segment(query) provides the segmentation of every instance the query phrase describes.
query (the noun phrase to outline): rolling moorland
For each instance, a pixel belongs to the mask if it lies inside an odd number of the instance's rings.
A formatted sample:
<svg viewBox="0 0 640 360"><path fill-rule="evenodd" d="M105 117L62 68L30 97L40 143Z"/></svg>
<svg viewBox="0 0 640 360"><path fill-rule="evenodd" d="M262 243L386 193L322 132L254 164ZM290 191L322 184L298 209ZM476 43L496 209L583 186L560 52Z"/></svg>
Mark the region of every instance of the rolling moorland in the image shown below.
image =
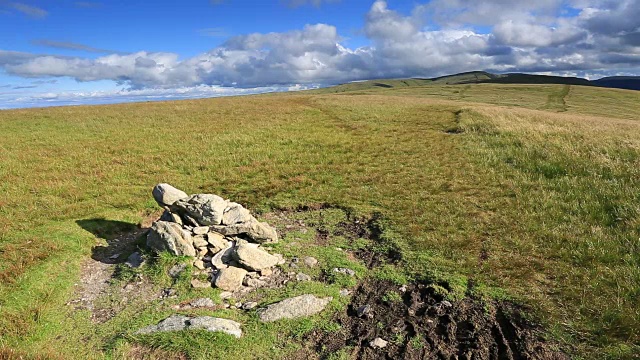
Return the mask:
<svg viewBox="0 0 640 360"><path fill-rule="evenodd" d="M456 79L437 81L413 79L358 82L312 91L183 101L0 111L0 316L0 358L229 359L317 358L346 359L361 351L349 344L341 349L323 348L319 340L345 329L335 315L345 311L350 300L338 292L346 287L358 295L358 283L389 284L382 301L392 305L403 300L392 286L428 283L455 306L470 298L483 304L489 314L498 303L515 304L551 347L575 359L634 359L640 348L640 92L569 84L452 83ZM150 194L153 185L166 181L189 193L208 192L235 200L277 227L282 240L272 248L288 258L314 255L320 267L305 270L313 279L259 292L260 305L307 292L334 298L327 310L311 318L262 325L254 312L215 308L193 312L233 319L243 324L243 338L197 331L140 336L135 331L175 313L172 306L203 295L221 304L219 289L191 289L189 269L173 280L166 271L184 259L163 255L134 270L116 263L113 278L91 309L74 306L83 294L78 284L105 255L118 263L144 241L142 229L162 213ZM419 334L394 333L380 323L392 351L419 349L429 340ZM356 271L356 277L326 276L327 268L348 267ZM172 289L176 297L157 298L165 289ZM374 267L361 253L380 258Z"/></svg>

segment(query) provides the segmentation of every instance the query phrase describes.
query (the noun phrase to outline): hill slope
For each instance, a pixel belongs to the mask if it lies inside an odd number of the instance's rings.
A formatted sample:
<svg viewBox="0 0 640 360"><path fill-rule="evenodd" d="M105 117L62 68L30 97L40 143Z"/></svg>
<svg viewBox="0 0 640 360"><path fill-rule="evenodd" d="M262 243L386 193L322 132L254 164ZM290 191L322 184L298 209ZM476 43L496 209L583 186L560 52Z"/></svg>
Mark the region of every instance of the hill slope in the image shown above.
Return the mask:
<svg viewBox="0 0 640 360"><path fill-rule="evenodd" d="M309 350L298 358L315 359L323 347L306 349L311 336L341 335L346 327L331 316L332 311L354 314L354 305L364 305L367 298L354 296L354 303L338 291L345 288L359 294L356 282L391 283L374 308L408 309L426 292L448 301L415 316L447 322L443 307L463 308L469 299L482 302L488 314L502 301L513 301L546 330L539 334L577 359L632 359L640 350L640 310L636 304L640 288L640 210L637 203L640 192L640 92L581 86L501 84L428 85L428 81L383 80L331 94L336 88L307 92L167 102L0 111L0 338L0 357L22 358L285 358ZM281 290L261 289L254 300L262 307L289 296L307 293L334 297L326 312L316 317L263 325L254 312L218 307L184 310L180 313L225 317L241 322L246 335L239 339L198 331L140 337L135 331L177 312L174 307L204 296L222 305L219 289L191 289L189 271L173 278L166 271L182 260L168 256L149 261L140 271L122 265L108 284L109 291L96 295L96 309L77 309L78 285L86 274L87 259L107 249L117 249L124 236L141 232L138 225L161 215L149 192L154 184L166 181L190 193L213 192L244 204L261 219L278 224L283 240L272 248L289 259L313 256L321 261L315 268L285 265L282 271L307 272L312 281L289 281ZM402 332L395 332L376 317L371 335L387 337L389 349L428 349L429 342L401 321ZM410 299L402 296L401 285L417 280L430 284ZM357 257L372 249L391 252L397 261L369 268L384 257ZM348 358L355 348L349 346L336 350L333 358ZM351 267L356 277L336 275L332 268ZM104 310L101 322L91 317L94 310ZM459 322L455 329L471 331L468 322ZM126 258L129 253L118 250L114 259ZM372 233L380 242L367 242Z"/></svg>

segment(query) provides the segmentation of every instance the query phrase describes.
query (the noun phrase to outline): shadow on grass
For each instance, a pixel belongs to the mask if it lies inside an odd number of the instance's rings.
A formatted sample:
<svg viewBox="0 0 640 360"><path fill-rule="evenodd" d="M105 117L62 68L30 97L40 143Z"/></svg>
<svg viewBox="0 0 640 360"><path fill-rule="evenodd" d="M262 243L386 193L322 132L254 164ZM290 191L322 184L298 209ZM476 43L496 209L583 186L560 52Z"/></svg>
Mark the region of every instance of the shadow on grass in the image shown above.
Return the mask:
<svg viewBox="0 0 640 360"><path fill-rule="evenodd" d="M116 220L109 220L102 218L87 219L77 220L76 223L85 230L92 233L98 238L106 241L107 245L97 245L92 248L92 259L105 263L111 264L122 263L127 259L128 255L135 251L137 247L143 245L145 239L144 235L146 231L135 224Z"/></svg>

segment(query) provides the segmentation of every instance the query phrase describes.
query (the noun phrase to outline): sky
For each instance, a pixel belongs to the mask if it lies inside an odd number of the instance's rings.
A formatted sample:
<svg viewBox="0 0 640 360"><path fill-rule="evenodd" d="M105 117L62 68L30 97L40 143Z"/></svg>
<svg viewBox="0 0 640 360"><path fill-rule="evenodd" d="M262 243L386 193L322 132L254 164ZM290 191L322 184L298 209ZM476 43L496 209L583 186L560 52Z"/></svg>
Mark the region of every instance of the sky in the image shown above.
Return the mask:
<svg viewBox="0 0 640 360"><path fill-rule="evenodd" d="M640 0L433 0L429 1L369 0L261 0L107 1L38 0L0 1L0 109L39 106L106 103L207 97L305 89L373 78L432 77L467 71L483 70L497 73L522 72L594 78L621 75L640 75Z"/></svg>

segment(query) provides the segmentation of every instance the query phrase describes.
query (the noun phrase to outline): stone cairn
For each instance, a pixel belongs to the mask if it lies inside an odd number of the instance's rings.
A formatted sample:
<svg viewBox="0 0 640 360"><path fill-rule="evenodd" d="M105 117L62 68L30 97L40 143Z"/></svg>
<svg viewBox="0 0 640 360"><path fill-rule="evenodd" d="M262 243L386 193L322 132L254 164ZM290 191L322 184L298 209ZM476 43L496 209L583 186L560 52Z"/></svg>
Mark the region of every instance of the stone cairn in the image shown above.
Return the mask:
<svg viewBox="0 0 640 360"><path fill-rule="evenodd" d="M226 291L233 292L243 289L243 284L262 283L272 274L272 268L285 262L281 254L271 254L261 247L261 244L278 242L278 236L276 230L265 222L260 222L252 216L250 212L241 205L212 194L198 194L190 195L168 184L161 183L155 186L152 192L154 199L165 210L159 220L153 223L147 237L147 246L156 251L167 251L175 255L194 257L193 265L201 271L211 269L213 285Z"/></svg>

